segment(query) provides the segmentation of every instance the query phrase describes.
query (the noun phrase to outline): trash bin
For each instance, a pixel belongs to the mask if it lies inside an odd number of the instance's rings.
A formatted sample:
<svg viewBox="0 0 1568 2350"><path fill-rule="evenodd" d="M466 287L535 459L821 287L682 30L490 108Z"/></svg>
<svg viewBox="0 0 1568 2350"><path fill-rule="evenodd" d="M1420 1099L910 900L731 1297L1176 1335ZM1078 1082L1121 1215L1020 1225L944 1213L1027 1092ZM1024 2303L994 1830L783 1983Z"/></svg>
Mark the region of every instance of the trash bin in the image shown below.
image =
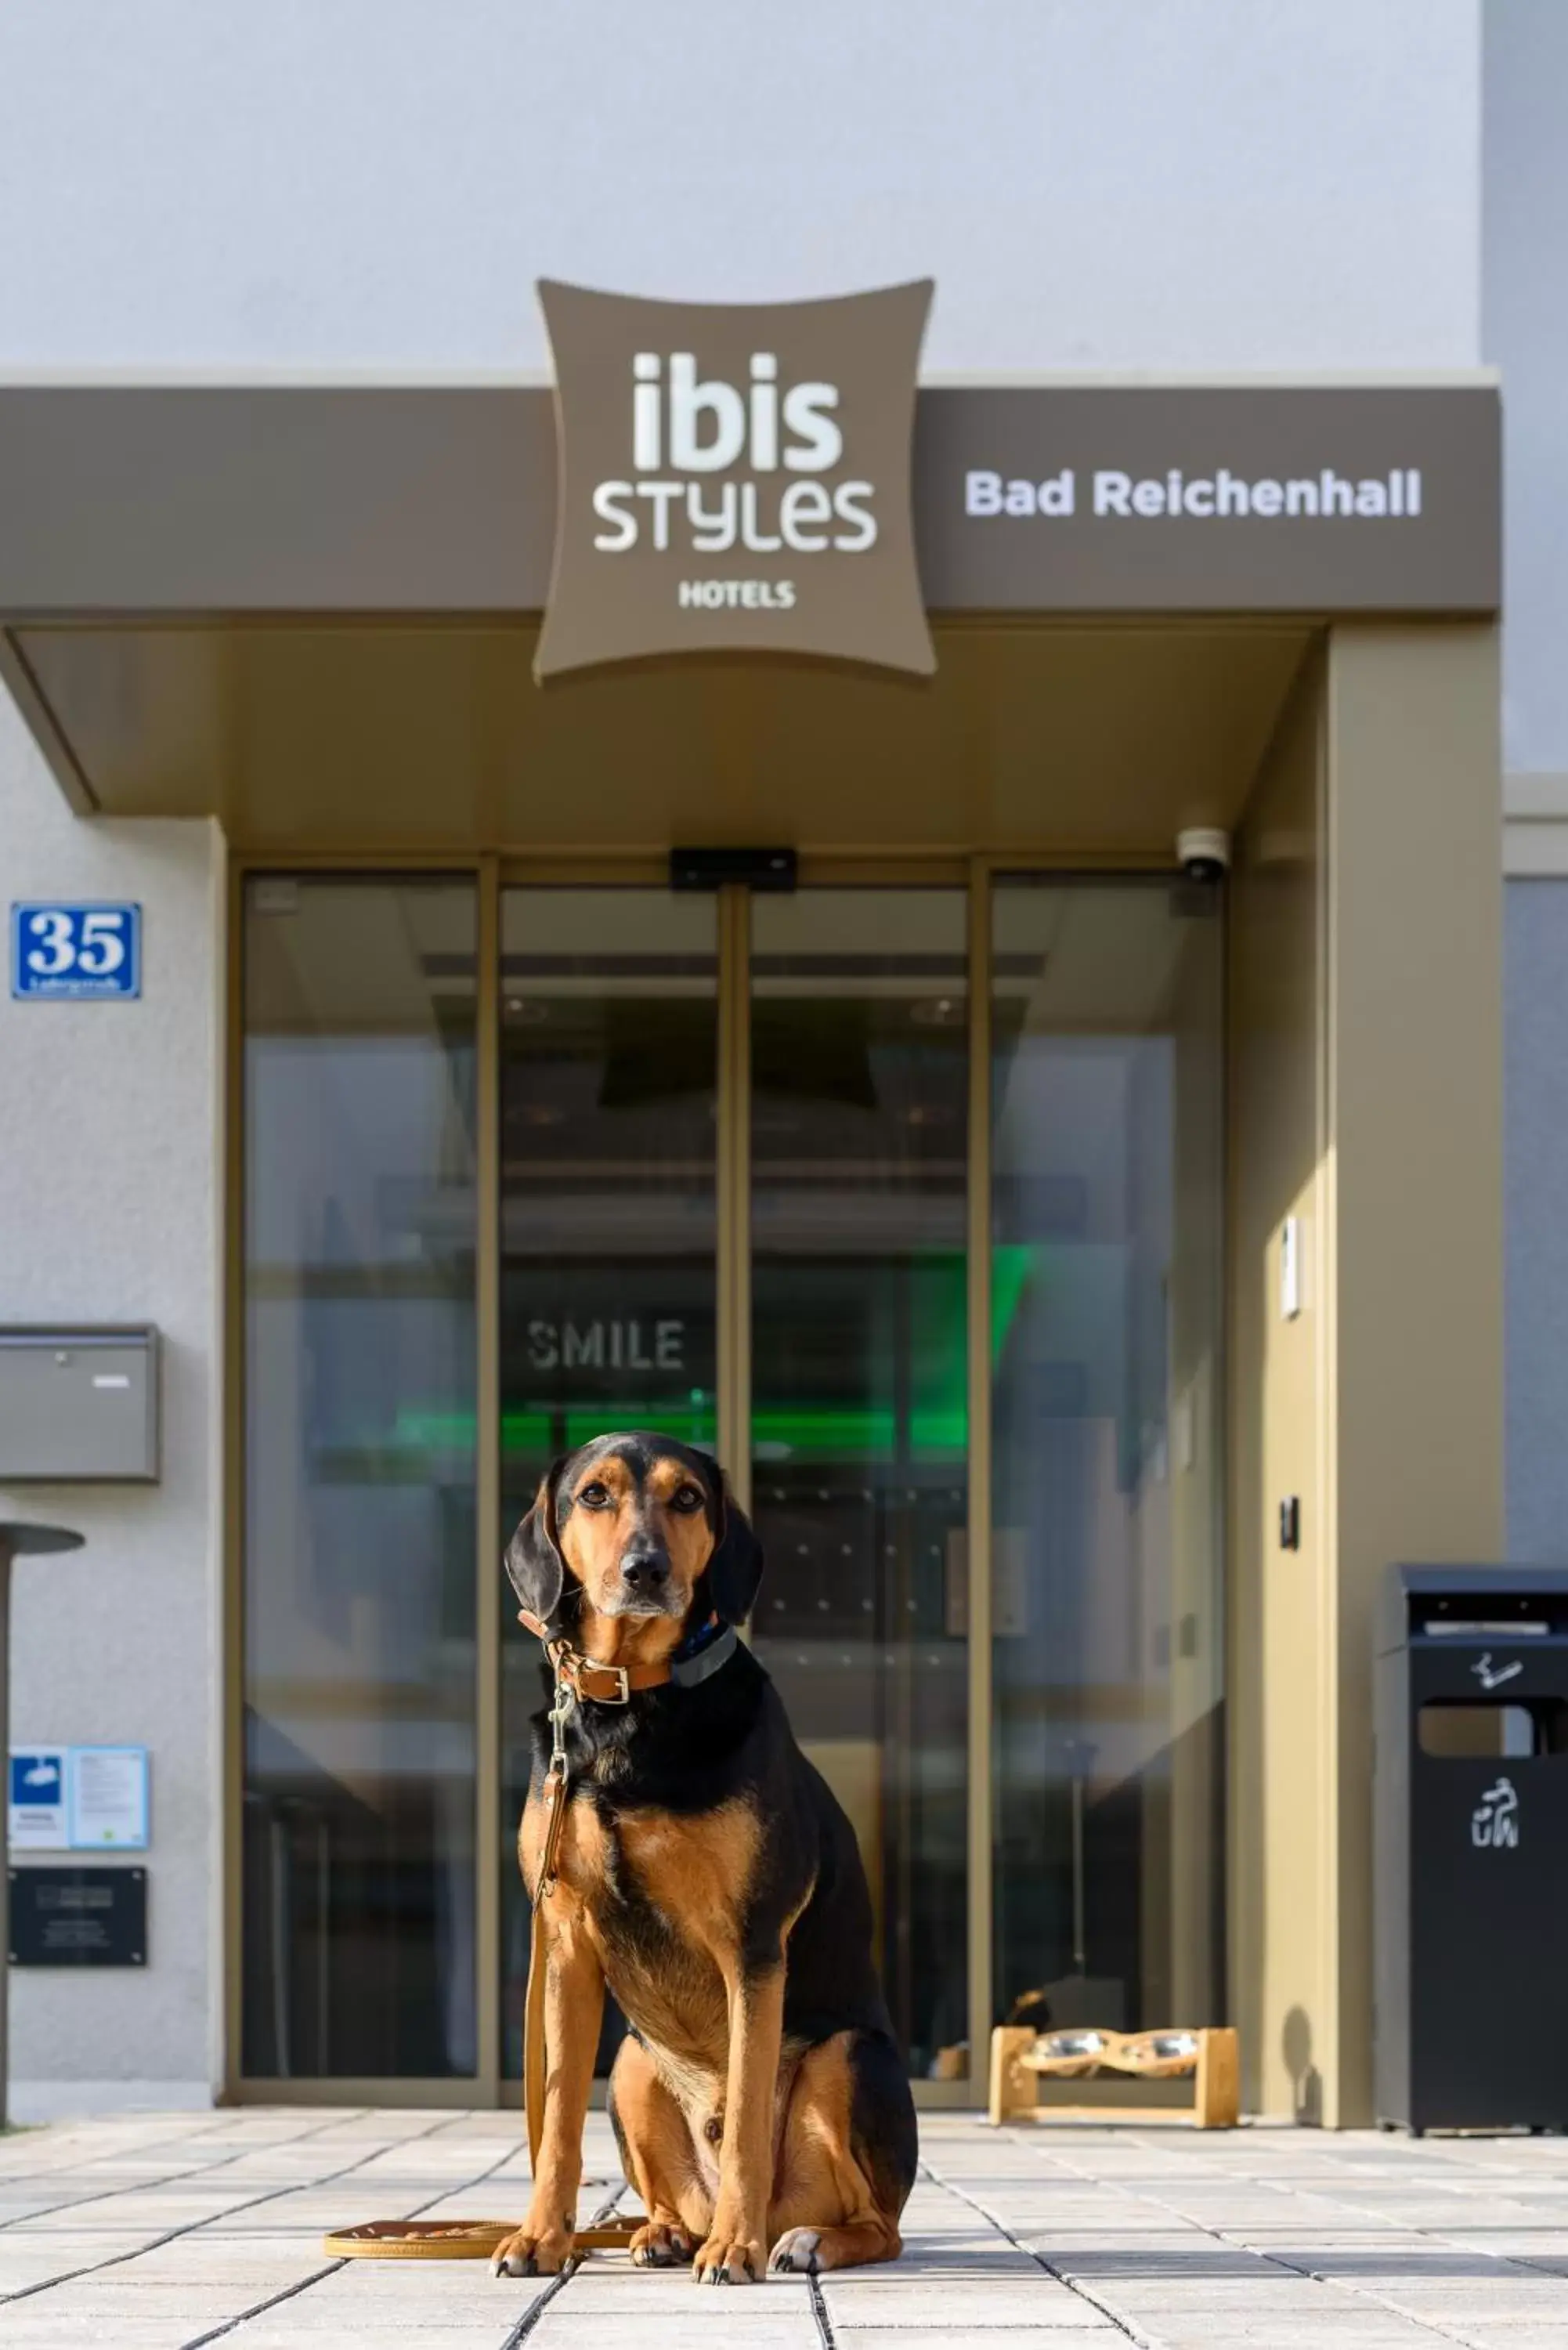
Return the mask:
<svg viewBox="0 0 1568 2350"><path fill-rule="evenodd" d="M1399 1566L1388 1570L1377 1615L1375 1668L1375 2096L1379 2121L1412 2130L1568 2126L1568 1570Z"/></svg>

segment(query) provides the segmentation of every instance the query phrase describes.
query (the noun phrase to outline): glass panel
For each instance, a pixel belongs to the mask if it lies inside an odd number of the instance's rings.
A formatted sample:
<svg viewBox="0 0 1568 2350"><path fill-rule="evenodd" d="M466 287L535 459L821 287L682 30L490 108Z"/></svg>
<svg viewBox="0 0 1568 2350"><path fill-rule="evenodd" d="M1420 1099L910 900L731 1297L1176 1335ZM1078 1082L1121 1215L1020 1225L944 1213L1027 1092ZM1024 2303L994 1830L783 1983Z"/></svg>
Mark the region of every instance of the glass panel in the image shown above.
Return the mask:
<svg viewBox="0 0 1568 2350"><path fill-rule="evenodd" d="M857 1830L870 1877L883 1975L895 2022L917 2074L965 2073L967 1605L966 1243L967 1083L966 901L961 891L818 889L753 901L753 1504L768 1562L754 1622L756 1652L777 1681L800 1742L833 1786Z"/></svg>
<svg viewBox="0 0 1568 2350"><path fill-rule="evenodd" d="M244 910L245 1380L244 2068L251 2077L469 2074L475 2068L474 1869L475 1497L475 895L467 881L267 879L248 885Z"/></svg>
<svg viewBox="0 0 1568 2350"><path fill-rule="evenodd" d="M514 889L504 894L501 1017L503 1540L524 1512L551 1458L607 1428L651 1425L698 1445L715 1442L717 899L659 889ZM504 1679L504 2065L520 2073L528 1917L510 1838L526 1791L529 1718L545 1701L540 1652L499 1592L499 1541L494 1605L506 1605ZM617 2027L607 2022L606 2057Z"/></svg>
<svg viewBox="0 0 1568 2350"><path fill-rule="evenodd" d="M1037 885L1002 881L992 896L993 1680L996 1813L994 1998L999 2020L1027 1994L1043 1991L1054 2022L1136 2028L1221 2021L1222 1618L1220 1559L1221 1099L1220 893L1160 885Z"/></svg>

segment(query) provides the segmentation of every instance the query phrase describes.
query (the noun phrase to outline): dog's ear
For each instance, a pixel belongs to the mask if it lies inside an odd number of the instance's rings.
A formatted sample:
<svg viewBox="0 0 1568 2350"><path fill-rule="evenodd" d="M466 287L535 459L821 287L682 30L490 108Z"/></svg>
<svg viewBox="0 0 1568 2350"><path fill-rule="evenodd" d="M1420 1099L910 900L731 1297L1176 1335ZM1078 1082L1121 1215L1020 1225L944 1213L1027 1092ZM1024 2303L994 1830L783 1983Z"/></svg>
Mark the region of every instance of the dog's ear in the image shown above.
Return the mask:
<svg viewBox="0 0 1568 2350"><path fill-rule="evenodd" d="M556 1502L559 1478L570 1455L563 1455L554 1461L540 1484L534 1503L513 1534L504 1556L506 1572L524 1610L540 1625L548 1625L560 1602L565 1578L565 1566L556 1534Z"/></svg>
<svg viewBox="0 0 1568 2350"><path fill-rule="evenodd" d="M763 1554L749 1520L735 1501L728 1482L721 1473L719 1505L720 1523L716 1544L706 1568L711 1606L723 1621L739 1627L751 1613L762 1577Z"/></svg>

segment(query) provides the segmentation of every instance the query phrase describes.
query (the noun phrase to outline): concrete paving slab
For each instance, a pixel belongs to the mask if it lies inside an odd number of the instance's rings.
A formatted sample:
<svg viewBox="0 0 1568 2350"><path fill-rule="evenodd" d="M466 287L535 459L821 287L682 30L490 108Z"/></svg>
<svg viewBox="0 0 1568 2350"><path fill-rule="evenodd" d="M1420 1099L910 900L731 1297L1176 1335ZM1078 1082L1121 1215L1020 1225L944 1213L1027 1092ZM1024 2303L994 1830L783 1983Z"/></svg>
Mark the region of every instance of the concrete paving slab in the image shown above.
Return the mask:
<svg viewBox="0 0 1568 2350"><path fill-rule="evenodd" d="M1207 2319L1161 2322L1154 2331L1140 2331L1137 2338L1155 2350L1437 2350L1439 2344L1452 2345L1459 2338L1355 2311L1318 2313L1307 2319L1282 2321L1230 2317L1215 2324Z"/></svg>
<svg viewBox="0 0 1568 2350"><path fill-rule="evenodd" d="M982 2328L1094 2324L1095 2310L1089 2302L1042 2271L1028 2278L1007 2277L993 2283L900 2275L894 2269L888 2282L862 2282L855 2272L823 2279L821 2293L834 2328L950 2325Z"/></svg>
<svg viewBox="0 0 1568 2350"><path fill-rule="evenodd" d="M81 2345L103 2345L103 2350L182 2350L193 2338L188 2325L179 2320L114 2320L86 2327L78 2317L62 2318L32 2314L30 2308L13 2321L9 2312L4 2339L6 2350L81 2350Z"/></svg>
<svg viewBox="0 0 1568 2350"><path fill-rule="evenodd" d="M244 2321L221 2336L224 2350L232 2344L242 2345L242 2350L336 2350L336 2345L353 2343L358 2350L372 2350L372 2345L386 2345L399 2350L431 2350L431 2345L445 2345L453 2350L504 2350L514 2332L515 2321L503 2316L490 2322L457 2323L440 2318L410 2325L379 2322L371 2330L359 2319L342 2314L329 2323L315 2323L302 2330L292 2302Z"/></svg>
<svg viewBox="0 0 1568 2350"><path fill-rule="evenodd" d="M1487 2324L1456 2327L1457 2338L1467 2345L1467 2350L1568 2350L1568 2324Z"/></svg>
<svg viewBox="0 0 1568 2350"><path fill-rule="evenodd" d="M633 2272L623 2255L593 2257L565 2281L492 2281L483 2263L327 2262L321 2230L373 2216L522 2216L529 2188L517 2115L275 2107L211 2117L141 2116L25 2132L0 2143L0 2350L109 2342L124 2350L187 2350L210 2334L242 2350L330 2350L337 2343L438 2350L503 2350L524 2324L530 2350L601 2350L607 2331L628 2350L1071 2350L1131 2339L1151 2350L1322 2345L1322 2350L1568 2350L1568 2146L1547 2140L1407 2142L1261 2127L1227 2135L1075 2126L992 2132L970 2115L928 2116L921 2136L925 2168L905 2215L906 2254L896 2265L709 2293L683 2274ZM607 2123L593 2116L587 2135L584 2214L607 2199L619 2175Z"/></svg>
<svg viewBox="0 0 1568 2350"><path fill-rule="evenodd" d="M835 2329L841 2350L1109 2350L1109 2345L1121 2339L1116 2329L1092 2311L1085 2313L1089 2322L1080 2329L1054 2325L1047 2327L1023 2326L1007 2329L1003 2346L995 2330L982 2328L957 2329L909 2327L885 2330L851 2328Z"/></svg>

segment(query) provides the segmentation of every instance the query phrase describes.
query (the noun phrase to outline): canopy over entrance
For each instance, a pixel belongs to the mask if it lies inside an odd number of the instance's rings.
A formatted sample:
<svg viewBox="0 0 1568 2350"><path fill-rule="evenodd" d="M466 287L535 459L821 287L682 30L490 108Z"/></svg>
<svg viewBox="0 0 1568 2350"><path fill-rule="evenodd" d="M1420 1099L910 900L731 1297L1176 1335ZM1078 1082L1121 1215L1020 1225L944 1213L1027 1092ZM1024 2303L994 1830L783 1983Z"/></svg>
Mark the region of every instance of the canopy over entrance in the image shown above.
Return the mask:
<svg viewBox="0 0 1568 2350"><path fill-rule="evenodd" d="M563 852L779 837L828 850L898 842L917 850L1049 843L1069 855L1163 856L1178 825L1233 820L1314 630L1336 616L1490 615L1497 604L1497 400L1490 385L938 388L919 394L912 491L921 579L940 659L930 681L771 659L720 657L598 671L539 687L530 667L548 582L556 489L549 392L542 386L0 388L0 667L65 792L84 814L217 816L236 846L437 851L527 843Z"/></svg>

